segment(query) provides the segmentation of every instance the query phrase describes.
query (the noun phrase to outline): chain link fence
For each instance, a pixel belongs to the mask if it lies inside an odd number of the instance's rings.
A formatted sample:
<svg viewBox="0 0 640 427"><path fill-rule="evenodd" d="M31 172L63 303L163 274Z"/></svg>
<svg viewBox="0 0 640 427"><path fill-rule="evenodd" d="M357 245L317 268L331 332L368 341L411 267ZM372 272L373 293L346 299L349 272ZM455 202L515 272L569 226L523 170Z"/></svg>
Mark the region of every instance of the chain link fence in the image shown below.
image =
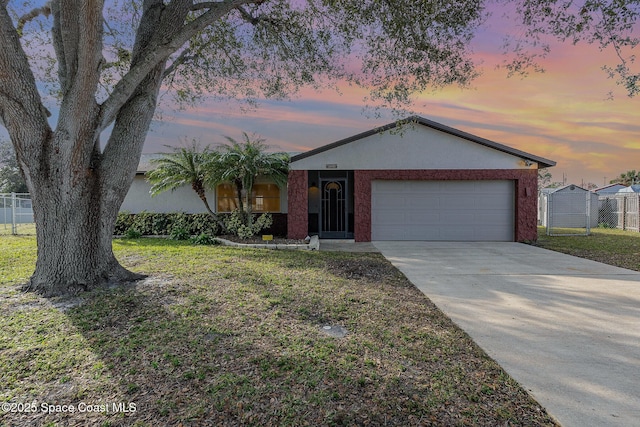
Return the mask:
<svg viewBox="0 0 640 427"><path fill-rule="evenodd" d="M640 224L639 220L640 208L640 194L636 193L618 193L614 195L599 196L598 226L604 228L614 228L631 231L640 232Z"/></svg>
<svg viewBox="0 0 640 427"><path fill-rule="evenodd" d="M35 234L35 228L31 198L28 193L0 193L0 234Z"/></svg>
<svg viewBox="0 0 640 427"><path fill-rule="evenodd" d="M589 235L592 228L598 226L597 222L598 218L599 206L598 196L594 193L576 186L568 186L563 188L546 191L541 191L539 198L539 224L546 227L547 235L554 236Z"/></svg>
<svg viewBox="0 0 640 427"><path fill-rule="evenodd" d="M538 218L539 224L546 228L547 236L589 235L592 228L615 228L630 231L640 232L640 193L619 193L599 196L595 193L576 186L569 186L559 189L550 190L544 189L539 193L539 211Z"/></svg>

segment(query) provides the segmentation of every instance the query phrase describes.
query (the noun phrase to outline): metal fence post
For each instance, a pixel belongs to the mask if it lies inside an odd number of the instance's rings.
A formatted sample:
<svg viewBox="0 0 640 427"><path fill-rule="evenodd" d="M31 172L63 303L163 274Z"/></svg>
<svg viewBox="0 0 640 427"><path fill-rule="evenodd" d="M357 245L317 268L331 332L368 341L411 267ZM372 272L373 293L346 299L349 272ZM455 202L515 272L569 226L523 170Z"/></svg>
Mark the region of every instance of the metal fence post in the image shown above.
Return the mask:
<svg viewBox="0 0 640 427"><path fill-rule="evenodd" d="M622 229L623 231L626 230L627 220L627 198L625 195L623 198L623 209L622 214L623 220Z"/></svg>
<svg viewBox="0 0 640 427"><path fill-rule="evenodd" d="M592 192L587 190L586 195L586 235L590 235L591 221L591 200Z"/></svg>
<svg viewBox="0 0 640 427"><path fill-rule="evenodd" d="M15 235L17 234L16 213L16 193L12 191L11 195L12 213L12 234Z"/></svg>

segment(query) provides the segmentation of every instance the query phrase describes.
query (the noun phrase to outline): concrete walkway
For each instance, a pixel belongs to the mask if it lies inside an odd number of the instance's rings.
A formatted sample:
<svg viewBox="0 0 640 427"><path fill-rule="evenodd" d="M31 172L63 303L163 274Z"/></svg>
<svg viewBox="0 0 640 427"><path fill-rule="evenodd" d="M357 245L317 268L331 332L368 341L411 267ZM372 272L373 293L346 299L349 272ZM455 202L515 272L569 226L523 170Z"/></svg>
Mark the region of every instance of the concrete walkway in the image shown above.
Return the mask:
<svg viewBox="0 0 640 427"><path fill-rule="evenodd" d="M361 253L365 252L381 252L370 242L354 242L354 240L326 239L321 239L320 244L319 251L347 252Z"/></svg>
<svg viewBox="0 0 640 427"><path fill-rule="evenodd" d="M640 273L517 243L395 242L374 242L375 246L445 313L465 331L565 427L604 426L640 426Z"/></svg>

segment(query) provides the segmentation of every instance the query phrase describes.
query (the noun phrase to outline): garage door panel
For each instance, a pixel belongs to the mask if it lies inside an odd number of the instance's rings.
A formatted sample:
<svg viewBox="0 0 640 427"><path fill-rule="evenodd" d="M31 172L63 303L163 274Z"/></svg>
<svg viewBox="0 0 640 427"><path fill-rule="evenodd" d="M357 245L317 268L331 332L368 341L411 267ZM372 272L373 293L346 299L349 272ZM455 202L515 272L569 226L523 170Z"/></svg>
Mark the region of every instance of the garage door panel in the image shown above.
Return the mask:
<svg viewBox="0 0 640 427"><path fill-rule="evenodd" d="M490 227L494 226L503 227L504 225L503 219L499 215L499 213L491 212L481 214L477 215L477 222L483 224L483 227Z"/></svg>
<svg viewBox="0 0 640 427"><path fill-rule="evenodd" d="M515 201L513 181L372 181L372 240L378 240L513 241L514 235Z"/></svg>
<svg viewBox="0 0 640 427"><path fill-rule="evenodd" d="M392 209L393 206L403 207L409 198L409 197L403 194L385 193L376 193L383 197L384 195L384 199L378 198L380 199L372 201L372 208L385 209Z"/></svg>
<svg viewBox="0 0 640 427"><path fill-rule="evenodd" d="M445 195L437 196L438 204L444 209L450 210L463 209L467 209L474 204L472 199L463 196L452 194Z"/></svg>
<svg viewBox="0 0 640 427"><path fill-rule="evenodd" d="M433 209L433 201L428 198L423 196L424 195L420 195L413 198L410 198L410 201L408 205L409 208L413 209L428 210Z"/></svg>
<svg viewBox="0 0 640 427"><path fill-rule="evenodd" d="M404 212L386 210L384 211L380 211L376 213L373 219L380 224L395 224L400 225L406 221L406 217Z"/></svg>
<svg viewBox="0 0 640 427"><path fill-rule="evenodd" d="M440 222L440 214L436 212L432 213L409 212L405 214L406 224L416 225L425 224L432 224Z"/></svg>
<svg viewBox="0 0 640 427"><path fill-rule="evenodd" d="M505 194L512 193L507 190L504 194L481 194L475 195L474 199L474 203L478 206L496 207L503 208L512 207L512 201L511 197L507 198L506 199Z"/></svg>

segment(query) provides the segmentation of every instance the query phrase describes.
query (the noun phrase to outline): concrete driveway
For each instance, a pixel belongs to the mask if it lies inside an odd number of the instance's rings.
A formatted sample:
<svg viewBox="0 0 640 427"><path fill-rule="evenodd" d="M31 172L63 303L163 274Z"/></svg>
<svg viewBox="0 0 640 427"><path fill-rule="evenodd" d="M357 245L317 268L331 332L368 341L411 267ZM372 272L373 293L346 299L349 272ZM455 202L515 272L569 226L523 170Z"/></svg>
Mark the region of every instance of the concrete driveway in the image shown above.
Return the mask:
<svg viewBox="0 0 640 427"><path fill-rule="evenodd" d="M375 246L445 313L465 331L565 427L604 426L640 426L640 273L518 243L398 242L374 242Z"/></svg>

